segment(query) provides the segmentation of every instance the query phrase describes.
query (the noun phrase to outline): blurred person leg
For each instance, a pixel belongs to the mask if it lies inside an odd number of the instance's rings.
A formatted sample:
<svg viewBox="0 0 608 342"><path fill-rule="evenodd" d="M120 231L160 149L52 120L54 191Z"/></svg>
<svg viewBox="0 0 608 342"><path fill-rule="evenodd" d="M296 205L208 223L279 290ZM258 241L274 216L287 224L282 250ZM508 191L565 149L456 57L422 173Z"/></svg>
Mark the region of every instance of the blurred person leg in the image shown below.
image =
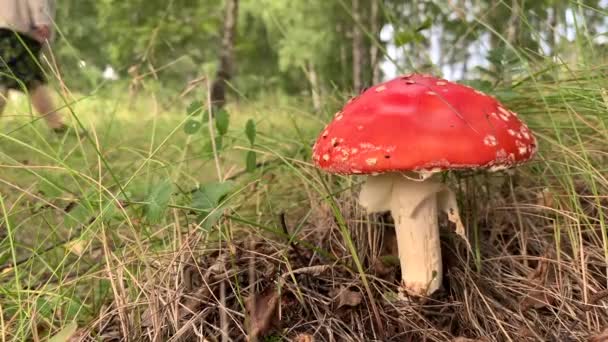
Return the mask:
<svg viewBox="0 0 608 342"><path fill-rule="evenodd" d="M17 33L6 29L0 29L0 79L0 87L25 92L28 94L34 108L39 114L43 116L48 126L56 132L61 133L65 131L66 127L63 123L60 115L55 106L48 86L46 77L43 71L41 57L43 44L36 40L26 35Z"/></svg>
<svg viewBox="0 0 608 342"><path fill-rule="evenodd" d="M55 106L48 86L43 84L39 84L31 88L29 93L30 99L34 108L45 120L49 127L56 131L61 131L65 130L65 125Z"/></svg>

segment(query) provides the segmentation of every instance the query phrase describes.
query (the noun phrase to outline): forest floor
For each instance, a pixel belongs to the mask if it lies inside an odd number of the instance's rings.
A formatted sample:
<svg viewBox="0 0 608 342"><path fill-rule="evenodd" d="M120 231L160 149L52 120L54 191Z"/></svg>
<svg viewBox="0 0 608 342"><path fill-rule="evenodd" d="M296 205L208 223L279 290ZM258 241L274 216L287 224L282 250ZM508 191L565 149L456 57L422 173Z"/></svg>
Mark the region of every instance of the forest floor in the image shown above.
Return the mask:
<svg viewBox="0 0 608 342"><path fill-rule="evenodd" d="M394 229L389 215L367 216L356 201L361 178L330 176L316 170L310 161L310 148L330 114L310 114L299 103L278 98L260 103L237 103L228 107L229 120L213 131L223 139L212 141L208 124L191 123L200 113L181 109L167 109L152 101L143 101L132 108L112 97L89 97L72 106L89 133L87 137L53 137L41 122L30 123L27 106L17 101L8 108L0 129L0 325L6 341L44 340L51 335L58 339L118 341L129 335L134 340L167 341L250 339L265 341L608 341L608 281L607 277L608 153L608 99L602 97L601 83L590 74L581 74L559 84L541 81L520 85L505 104L522 116L536 134L541 148L535 160L511 172L450 175L447 181L458 194L460 209L472 250L455 234L445 218L441 218L444 279L442 289L427 299L398 300L396 293L400 277L396 259Z"/></svg>

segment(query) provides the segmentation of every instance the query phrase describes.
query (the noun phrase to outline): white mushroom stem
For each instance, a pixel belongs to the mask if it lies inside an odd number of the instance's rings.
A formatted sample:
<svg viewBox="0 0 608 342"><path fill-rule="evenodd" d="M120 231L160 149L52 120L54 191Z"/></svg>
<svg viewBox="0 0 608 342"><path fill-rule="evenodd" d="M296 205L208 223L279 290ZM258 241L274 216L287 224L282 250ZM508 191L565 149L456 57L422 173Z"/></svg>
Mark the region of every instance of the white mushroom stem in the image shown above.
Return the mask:
<svg viewBox="0 0 608 342"><path fill-rule="evenodd" d="M457 233L464 237L464 230L458 214L458 209L454 193L443 184L431 179L417 181L398 173L388 173L380 175L368 177L361 191L359 200L362 206L370 213L390 210L394 220L401 268L403 289L410 295L423 296L429 295L440 288L442 280L442 265L440 239L438 221L438 210L445 211L451 221L455 222L457 226Z"/></svg>

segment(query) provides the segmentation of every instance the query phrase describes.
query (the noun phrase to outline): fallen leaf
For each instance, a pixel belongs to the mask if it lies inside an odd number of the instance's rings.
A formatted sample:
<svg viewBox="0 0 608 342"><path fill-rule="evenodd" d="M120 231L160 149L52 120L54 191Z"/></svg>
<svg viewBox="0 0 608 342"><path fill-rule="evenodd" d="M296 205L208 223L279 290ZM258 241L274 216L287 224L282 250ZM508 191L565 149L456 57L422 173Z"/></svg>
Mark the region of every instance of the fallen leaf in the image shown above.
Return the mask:
<svg viewBox="0 0 608 342"><path fill-rule="evenodd" d="M597 335L593 336L591 336L588 340L588 342L608 342L608 328L607 328Z"/></svg>
<svg viewBox="0 0 608 342"><path fill-rule="evenodd" d="M295 337L294 342L314 342L314 338L312 335L306 334L300 334Z"/></svg>
<svg viewBox="0 0 608 342"><path fill-rule="evenodd" d="M76 333L78 327L76 322L71 322L60 330L60 331L48 340L50 342L68 342L70 341L72 336Z"/></svg>
<svg viewBox="0 0 608 342"><path fill-rule="evenodd" d="M374 273L375 274L380 277L385 277L392 273L394 271L394 267L391 265L386 265L382 258L379 258L374 261L372 268Z"/></svg>
<svg viewBox="0 0 608 342"><path fill-rule="evenodd" d="M535 271L528 275L527 279L532 285L532 287L528 293L523 298L520 303L521 310L525 311L531 308L538 309L552 305L554 299L549 293L547 286L549 275L549 262L547 257L545 255L539 262Z"/></svg>
<svg viewBox="0 0 608 342"><path fill-rule="evenodd" d="M272 287L270 287L261 293L248 298L246 301L246 305L249 321L249 335L248 340L253 341L269 332L276 320L278 321L277 312L279 301L279 293Z"/></svg>
<svg viewBox="0 0 608 342"><path fill-rule="evenodd" d="M73 240L66 243L66 249L77 256L82 257L87 247L87 242L82 239L78 238Z"/></svg>
<svg viewBox="0 0 608 342"><path fill-rule="evenodd" d="M359 305L362 301L362 296L361 292L351 290L347 287L343 286L339 289L340 290L336 289L330 292L330 296L333 298L333 302L336 303L336 308L338 309L344 306L355 307Z"/></svg>

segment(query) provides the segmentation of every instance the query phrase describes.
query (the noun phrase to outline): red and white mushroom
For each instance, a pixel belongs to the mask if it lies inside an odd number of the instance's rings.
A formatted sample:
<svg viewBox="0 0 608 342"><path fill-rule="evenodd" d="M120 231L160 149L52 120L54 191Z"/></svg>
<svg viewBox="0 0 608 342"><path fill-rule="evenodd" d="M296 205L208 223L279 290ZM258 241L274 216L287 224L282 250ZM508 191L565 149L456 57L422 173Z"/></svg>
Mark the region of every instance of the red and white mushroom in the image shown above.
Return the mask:
<svg viewBox="0 0 608 342"><path fill-rule="evenodd" d="M330 173L368 175L359 196L360 203L369 212L390 211L395 222L402 276L402 286L407 294L421 296L430 295L442 285L442 265L437 210L446 211L450 219L457 224L457 231L464 236L464 229L460 221L455 196L447 186L431 177L435 173L449 170L482 169L495 171L509 168L531 159L536 152L537 142L531 131L517 116L492 97L470 87L427 75L415 74L394 79L370 88L349 102L335 116L333 120L321 133L313 149L313 160L318 167Z"/></svg>

